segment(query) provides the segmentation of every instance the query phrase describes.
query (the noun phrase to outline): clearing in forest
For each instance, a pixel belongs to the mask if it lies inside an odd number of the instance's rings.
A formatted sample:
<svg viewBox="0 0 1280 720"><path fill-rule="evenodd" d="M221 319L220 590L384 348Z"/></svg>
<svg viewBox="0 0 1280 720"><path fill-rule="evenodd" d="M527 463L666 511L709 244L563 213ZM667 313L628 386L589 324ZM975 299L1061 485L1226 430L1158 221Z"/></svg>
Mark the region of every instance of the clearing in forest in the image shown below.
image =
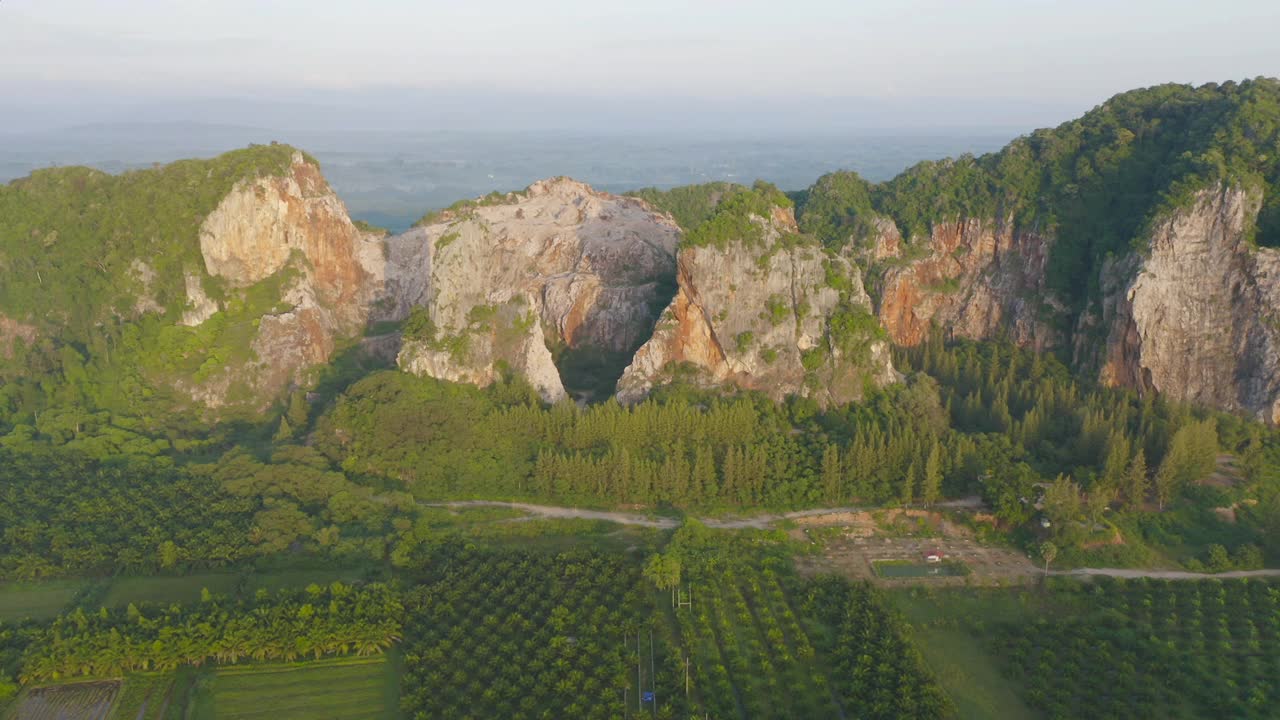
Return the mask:
<svg viewBox="0 0 1280 720"><path fill-rule="evenodd" d="M221 667L203 676L197 684L188 716L194 720L392 720L398 718L399 675L398 664L384 656L368 658L347 658L301 663Z"/></svg>

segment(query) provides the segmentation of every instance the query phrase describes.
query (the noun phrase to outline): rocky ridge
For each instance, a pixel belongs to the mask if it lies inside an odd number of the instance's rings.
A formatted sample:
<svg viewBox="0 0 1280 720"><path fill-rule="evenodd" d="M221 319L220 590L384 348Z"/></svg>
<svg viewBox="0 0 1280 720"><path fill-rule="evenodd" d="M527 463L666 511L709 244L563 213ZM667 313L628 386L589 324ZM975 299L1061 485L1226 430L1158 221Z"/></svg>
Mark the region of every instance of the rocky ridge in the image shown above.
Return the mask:
<svg viewBox="0 0 1280 720"><path fill-rule="evenodd" d="M655 386L678 378L708 387L730 385L763 392L778 400L791 393L814 398L825 405L859 399L868 384L879 386L895 381L888 343L881 337L857 269L849 260L826 253L815 241L799 234L791 208L775 207L770 217L751 216L750 220L760 228L760 243L749 243L740 238L723 245L683 247L678 256L677 294L659 320L652 337L639 349L618 383L618 398L629 403L645 397Z"/></svg>
<svg viewBox="0 0 1280 720"><path fill-rule="evenodd" d="M397 361L403 370L433 377L488 385L507 369L527 378L545 400L554 401L567 394L551 350L588 348L628 354L649 335L656 311L669 297L679 231L672 220L638 200L600 192L568 178L554 178L533 184L524 192L484 199L430 219L425 225L388 240L389 267L384 317L403 320L418 306L426 318L407 334Z"/></svg>

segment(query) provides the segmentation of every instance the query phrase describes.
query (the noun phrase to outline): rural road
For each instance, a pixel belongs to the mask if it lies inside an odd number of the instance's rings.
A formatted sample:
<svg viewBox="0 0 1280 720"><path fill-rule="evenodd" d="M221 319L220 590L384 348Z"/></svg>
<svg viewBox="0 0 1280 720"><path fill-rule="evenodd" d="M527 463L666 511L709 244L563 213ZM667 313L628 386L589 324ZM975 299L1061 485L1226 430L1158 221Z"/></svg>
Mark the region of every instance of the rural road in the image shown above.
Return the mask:
<svg viewBox="0 0 1280 720"><path fill-rule="evenodd" d="M575 508L500 501L469 500L437 503L423 503L424 505L438 507L476 507L485 506L513 508L537 515L550 518L577 518L609 521L622 524L668 529L674 529L681 524L678 519L663 517L651 517L643 515L615 512L590 510Z"/></svg>
<svg viewBox="0 0 1280 720"><path fill-rule="evenodd" d="M1224 579L1256 577L1280 577L1280 569L1267 569L1244 571L1232 571L1217 573L1201 573L1182 571L1147 569L1092 568L1080 568L1072 570L1050 571L1049 575L1062 576L1105 576L1130 579L1139 578L1174 580Z"/></svg>
<svg viewBox="0 0 1280 720"><path fill-rule="evenodd" d="M675 518L650 516L638 514L500 501L468 500L421 504L433 507L504 507L516 509L538 516L552 518L575 518L610 521L621 524L675 530L682 522ZM1224 579L1259 577L1280 577L1280 569L1269 569L1215 573L1202 573L1157 569L1095 568L1078 568L1070 570L1053 570L1048 574L1056 576L1106 576L1118 578L1142 578L1174 580ZM698 518L705 526L722 529L768 529L774 522L834 513L857 512L866 509L854 507L819 508L776 514L763 514L744 518L726 519ZM951 503L952 506L970 506L973 502L968 499Z"/></svg>
<svg viewBox="0 0 1280 720"><path fill-rule="evenodd" d="M606 511L599 511L567 507L541 505L515 502L476 500L467 500L421 504L434 507L476 507L485 506L513 508L544 517L555 518L576 518L602 520L623 524L668 529L678 528L682 521L675 518ZM724 519L706 518L696 518L706 526L721 529L768 529L773 523L784 520L844 512L857 512L864 509L853 507L819 508L776 514L764 514L743 518Z"/></svg>

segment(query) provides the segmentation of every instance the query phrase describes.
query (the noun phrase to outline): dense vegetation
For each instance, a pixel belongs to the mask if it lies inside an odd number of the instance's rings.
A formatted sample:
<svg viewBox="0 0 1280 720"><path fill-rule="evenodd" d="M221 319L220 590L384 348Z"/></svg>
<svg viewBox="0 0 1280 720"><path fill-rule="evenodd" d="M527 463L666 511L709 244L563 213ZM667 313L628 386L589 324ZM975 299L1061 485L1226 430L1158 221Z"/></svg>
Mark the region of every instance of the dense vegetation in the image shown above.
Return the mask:
<svg viewBox="0 0 1280 720"><path fill-rule="evenodd" d="M513 381L483 392L387 372L357 384L318 425L316 447L353 476L389 480L422 497L482 496L596 504L634 503L700 507L754 506L793 507L818 504L933 503L944 497L982 494L1007 527L1020 527L1040 515L1033 504L1044 485L1054 542L1069 550L1115 532L1114 524L1132 532L1131 545L1096 548L1095 553L1118 553L1111 562L1152 561L1144 540L1187 562L1219 543L1235 556L1264 541L1263 530L1277 520L1278 497L1272 433L1228 416L1212 416L1158 399L1081 383L1058 360L1005 345L931 343L901 354L899 366L918 369L919 374L856 405L822 411L802 399L779 406L755 395L716 396L673 387L629 409L610 402L584 409L567 404L547 408L527 401L527 391ZM1215 472L1219 449L1239 453L1244 460L1232 485L1215 488L1198 484ZM1215 519L1209 509L1243 499L1235 525Z"/></svg>
<svg viewBox="0 0 1280 720"><path fill-rule="evenodd" d="M629 692L631 708L638 700L635 684L635 632L651 613L652 599L644 590L638 567L619 556L596 553L552 554L547 553L464 553L433 574L429 582L409 592L406 656L408 671L402 705L412 718L530 718L550 716L610 718L624 715L624 688ZM650 659L644 658L646 675Z"/></svg>
<svg viewBox="0 0 1280 720"><path fill-rule="evenodd" d="M888 182L872 185L851 173L837 173L820 179L808 193L800 214L802 228L837 246L865 237L875 213L895 221L909 245L923 243L936 223L967 217L1003 222L1010 217L1019 229L1055 235L1049 270L1049 285L1076 309L1095 295L1101 262L1108 254L1123 254L1136 247L1150 222L1173 208L1186 205L1197 191L1222 184L1242 186L1262 194L1264 206L1256 237L1260 245L1280 243L1280 80L1262 79L1199 86L1165 85L1119 94L1078 119L1019 138L995 154L919 163Z"/></svg>
<svg viewBox="0 0 1280 720"><path fill-rule="evenodd" d="M159 167L113 175L82 167L43 169L0 188L0 264L7 279L0 287L0 312L20 321L38 323L42 333L56 328L64 341L87 345L102 331L100 323L137 316L138 298L146 294L175 318L185 302L183 274L203 267L198 240L199 226L238 181L246 178L286 174L296 150L283 144L233 151L209 160L186 160ZM141 258L155 275L147 280L133 265ZM207 290L220 294L220 289L211 285Z"/></svg>
<svg viewBox="0 0 1280 720"><path fill-rule="evenodd" d="M336 558L382 559L394 530L392 516L411 517L412 501L402 493L383 493L353 483L328 467L325 459L306 447L286 446L277 449L265 463L244 452L230 452L215 464L175 467L169 458L126 457L100 461L72 451L22 453L0 449L0 521L5 529L0 538L0 579L131 572L174 572L229 565L294 548L304 548Z"/></svg>
<svg viewBox="0 0 1280 720"><path fill-rule="evenodd" d="M644 200L656 209L671 214L681 228L689 230L701 225L712 217L720 204L738 194L749 191L745 186L724 182L712 182L698 185L684 186L663 190L655 188L647 188L627 193L627 194Z"/></svg>
<svg viewBox="0 0 1280 720"><path fill-rule="evenodd" d="M233 151L208 160L188 160L114 176L85 168L59 168L39 171L0 188L0 315L0 429L65 441L91 430L103 441L126 447L140 435L199 434L189 413L175 412L191 402L173 387L178 382L198 384L251 358L250 344L261 316L278 308L281 285L291 278L287 270L236 292L206 274L199 244L199 226L239 180L287 173L296 149L274 144ZM223 302L225 307L196 328L176 324L186 308L185 276L198 278L207 297ZM249 402L246 388L232 382L230 402Z"/></svg>
<svg viewBox="0 0 1280 720"><path fill-rule="evenodd" d="M1064 586L1056 600L1068 609L1029 623L1009 624L995 619L987 625L994 654L1005 659L1009 674L1025 687L1027 698L1050 718L1202 718L1206 717L1271 718L1280 699L1280 685L1274 681L1280 670L1280 587L1273 583L1247 580L1190 582L1099 580L1091 586Z"/></svg>
<svg viewBox="0 0 1280 720"><path fill-rule="evenodd" d="M874 719L947 717L951 708L911 645L904 625L872 588L832 577L806 582L794 575L787 548L775 535L749 533L734 536L709 531L693 522L678 530L663 554L651 559L646 571L659 587L672 590L675 627L669 630L669 644L688 658L694 689L686 700L690 714L726 718L810 718L852 716Z"/></svg>
<svg viewBox="0 0 1280 720"><path fill-rule="evenodd" d="M403 612L398 594L386 585L348 586L336 582L328 587L311 586L305 591L260 592L251 601L212 597L194 606L137 606L91 614L79 609L56 620L32 640L23 659L23 681L53 680L76 676L118 676L125 672L154 669L171 670L183 665L199 666L209 662L235 663L244 660L293 660L351 653L365 655L382 652L400 639Z"/></svg>

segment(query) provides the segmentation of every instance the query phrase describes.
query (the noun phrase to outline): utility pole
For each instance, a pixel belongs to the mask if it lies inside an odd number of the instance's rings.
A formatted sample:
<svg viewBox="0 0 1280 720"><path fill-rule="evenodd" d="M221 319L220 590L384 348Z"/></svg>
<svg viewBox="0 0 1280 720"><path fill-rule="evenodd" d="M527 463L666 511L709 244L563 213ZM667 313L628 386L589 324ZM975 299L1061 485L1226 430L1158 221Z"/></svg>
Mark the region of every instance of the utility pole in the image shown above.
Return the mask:
<svg viewBox="0 0 1280 720"><path fill-rule="evenodd" d="M639 629L637 631L637 705L638 713L643 713L643 698L641 672L642 667L641 662L640 644L641 636Z"/></svg>
<svg viewBox="0 0 1280 720"><path fill-rule="evenodd" d="M686 653L685 672L686 700L688 699L690 691L689 674L690 658Z"/></svg>
<svg viewBox="0 0 1280 720"><path fill-rule="evenodd" d="M654 657L654 646L653 629L651 624L650 631L650 644L651 666L651 686L653 689L653 714L656 719L657 716L657 710L656 681L656 675Z"/></svg>

